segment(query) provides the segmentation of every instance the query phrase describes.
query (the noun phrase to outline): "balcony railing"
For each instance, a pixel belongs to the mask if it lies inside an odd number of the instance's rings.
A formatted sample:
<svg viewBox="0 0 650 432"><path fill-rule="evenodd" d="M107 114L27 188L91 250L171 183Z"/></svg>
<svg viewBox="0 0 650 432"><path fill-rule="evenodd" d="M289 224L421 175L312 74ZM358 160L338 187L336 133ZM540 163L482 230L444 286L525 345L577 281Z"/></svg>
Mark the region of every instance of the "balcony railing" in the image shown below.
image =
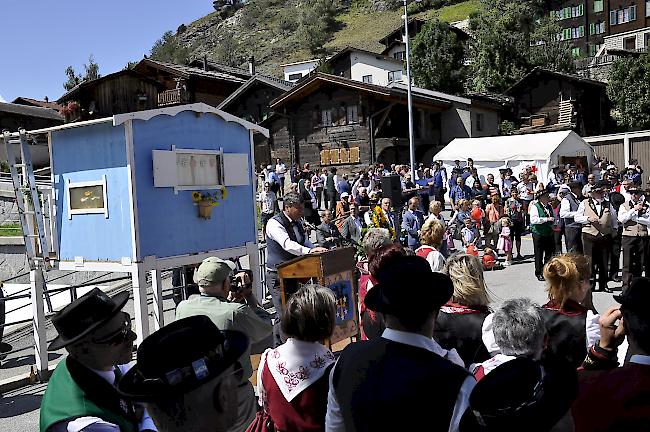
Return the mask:
<svg viewBox="0 0 650 432"><path fill-rule="evenodd" d="M158 94L158 107L188 103L189 101L189 93L185 90L179 88L165 91Z"/></svg>
<svg viewBox="0 0 650 432"><path fill-rule="evenodd" d="M623 55L620 54L608 54L595 57L588 57L576 60L575 65L578 70L587 69L585 68L607 65L612 63ZM628 52L635 53L633 52L642 53L648 51L648 47L643 47L632 50L627 50Z"/></svg>

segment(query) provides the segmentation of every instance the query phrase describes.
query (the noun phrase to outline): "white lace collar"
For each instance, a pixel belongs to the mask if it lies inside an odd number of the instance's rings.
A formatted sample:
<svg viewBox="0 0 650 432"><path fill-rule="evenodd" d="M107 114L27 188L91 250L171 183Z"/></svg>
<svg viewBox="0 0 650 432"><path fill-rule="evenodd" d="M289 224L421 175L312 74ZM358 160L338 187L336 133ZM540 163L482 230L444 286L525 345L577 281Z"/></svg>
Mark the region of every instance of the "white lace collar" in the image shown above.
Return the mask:
<svg viewBox="0 0 650 432"><path fill-rule="evenodd" d="M285 398L289 402L324 375L329 365L335 361L335 357L329 349L319 343L305 342L289 338L286 343L274 349L267 351L266 361L270 372Z"/></svg>

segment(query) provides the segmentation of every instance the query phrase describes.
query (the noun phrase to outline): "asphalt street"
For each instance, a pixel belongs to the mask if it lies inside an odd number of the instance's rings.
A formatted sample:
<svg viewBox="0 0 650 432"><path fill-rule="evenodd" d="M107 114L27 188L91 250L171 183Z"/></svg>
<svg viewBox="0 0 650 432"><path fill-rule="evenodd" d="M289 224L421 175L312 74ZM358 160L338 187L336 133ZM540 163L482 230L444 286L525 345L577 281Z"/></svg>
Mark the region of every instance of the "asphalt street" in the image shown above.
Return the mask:
<svg viewBox="0 0 650 432"><path fill-rule="evenodd" d="M532 240L528 237L523 239L522 252L527 258L503 269L486 272L485 277L493 307L507 299L519 297L527 297L539 304L544 304L547 300L544 282L539 282L534 276ZM0 431L14 432L33 431L37 430L40 401L47 384L38 384L0 395ZM23 348L23 350L3 361L0 367L0 380L12 375L28 372L33 359L31 326L22 331L8 336L5 340L16 348ZM611 293L596 292L594 296L594 304L600 312L615 303ZM171 298L171 293L165 295L165 323L174 319L174 304ZM64 355L63 351L50 353L50 360L54 362L59 361ZM50 324L48 328L48 340L55 338L55 331ZM125 310L133 315L133 304L131 299ZM171 287L170 280L168 277L164 282L164 288ZM621 284L610 283L610 287L613 288ZM129 285L117 289L119 290L129 289ZM151 305L151 294L149 294L149 302Z"/></svg>

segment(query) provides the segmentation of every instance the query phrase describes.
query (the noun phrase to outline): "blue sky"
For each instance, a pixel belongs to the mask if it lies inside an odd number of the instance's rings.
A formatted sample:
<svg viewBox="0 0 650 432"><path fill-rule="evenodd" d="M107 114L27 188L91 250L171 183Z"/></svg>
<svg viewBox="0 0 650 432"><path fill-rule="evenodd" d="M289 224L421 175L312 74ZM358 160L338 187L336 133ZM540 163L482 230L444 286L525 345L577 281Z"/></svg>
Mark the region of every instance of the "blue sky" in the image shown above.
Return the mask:
<svg viewBox="0 0 650 432"><path fill-rule="evenodd" d="M104 75L121 70L130 61L137 61L147 54L154 43L167 30L175 31L181 23L187 24L213 11L211 0L187 0L183 1L161 0L110 0L106 1L86 0L0 0L0 15L2 22L0 29L0 99L10 101L19 96L43 99L46 95L53 101L64 93L63 84L66 80L64 69L71 64L77 72L83 72L83 67L91 53L99 65L100 73Z"/></svg>

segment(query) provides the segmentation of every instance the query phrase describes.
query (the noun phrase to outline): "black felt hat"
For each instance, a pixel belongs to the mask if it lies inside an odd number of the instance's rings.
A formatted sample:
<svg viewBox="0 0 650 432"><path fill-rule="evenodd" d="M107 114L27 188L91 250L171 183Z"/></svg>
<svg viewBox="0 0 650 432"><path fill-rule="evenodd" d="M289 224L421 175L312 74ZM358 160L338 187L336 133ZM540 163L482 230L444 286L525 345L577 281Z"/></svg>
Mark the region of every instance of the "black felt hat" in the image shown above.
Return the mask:
<svg viewBox="0 0 650 432"><path fill-rule="evenodd" d="M644 277L637 277L631 280L629 287L621 294L613 296L614 300L621 304L622 308L636 312L645 316L650 315L650 309L647 308L650 303L650 278Z"/></svg>
<svg viewBox="0 0 650 432"><path fill-rule="evenodd" d="M460 422L460 429L466 431L549 431L568 412L577 393L577 375L575 370L570 368L557 368L551 373L543 368L540 363L526 358L517 358L499 366L478 382L470 395L469 406Z"/></svg>
<svg viewBox="0 0 650 432"><path fill-rule="evenodd" d="M378 283L367 294L364 300L366 307L376 312L387 313L399 317L403 315L422 310L429 311L444 305L451 297L453 293L453 284L448 275L432 271L430 265L426 260L418 256L399 256L385 268L380 270L376 276Z"/></svg>
<svg viewBox="0 0 650 432"><path fill-rule="evenodd" d="M599 181L593 186L591 190L592 192L596 191L603 191L604 189L608 189L611 187L611 183L605 180L600 180L602 181Z"/></svg>
<svg viewBox="0 0 650 432"><path fill-rule="evenodd" d="M546 189L542 189L544 190L537 191L535 195L535 198L539 200L541 197L546 196L550 196L550 191Z"/></svg>
<svg viewBox="0 0 650 432"><path fill-rule="evenodd" d="M74 301L66 306L52 317L52 322L58 332L58 336L52 341L48 347L48 351L54 351L74 343L81 339L106 323L117 314L119 313L129 299L129 292L122 292L111 298L97 287L88 293Z"/></svg>
<svg viewBox="0 0 650 432"><path fill-rule="evenodd" d="M138 349L136 363L119 382L118 390L126 398L138 401L154 401L177 396L191 391L220 375L236 362L248 349L248 338L243 333L236 331L220 331L214 323L205 315L197 315L178 320L162 328L145 339Z"/></svg>

